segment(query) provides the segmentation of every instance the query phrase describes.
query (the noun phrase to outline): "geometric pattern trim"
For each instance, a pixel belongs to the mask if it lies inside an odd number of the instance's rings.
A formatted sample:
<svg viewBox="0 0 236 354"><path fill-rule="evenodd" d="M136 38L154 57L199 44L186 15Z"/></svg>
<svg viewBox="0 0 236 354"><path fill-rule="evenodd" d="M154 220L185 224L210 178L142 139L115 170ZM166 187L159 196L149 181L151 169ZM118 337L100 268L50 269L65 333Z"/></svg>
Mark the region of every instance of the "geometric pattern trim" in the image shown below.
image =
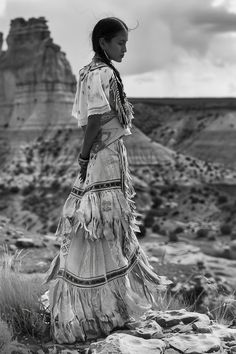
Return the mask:
<svg viewBox="0 0 236 354"><path fill-rule="evenodd" d="M108 189L117 189L121 188L121 180L119 179L115 180L112 180L103 182L95 183L92 185L84 189L80 189L74 186L71 191L71 194L77 197L82 197L86 192L91 191L100 191Z"/></svg>
<svg viewBox="0 0 236 354"><path fill-rule="evenodd" d="M139 249L138 247L131 257L128 264L125 266L119 269L111 271L106 273L106 276L99 276L91 278L81 278L72 273L71 274L68 270L62 269L59 270L57 276L64 279L70 283L78 287L89 288L97 287L103 285L108 282L120 277L124 276L126 274L134 267L138 259Z"/></svg>

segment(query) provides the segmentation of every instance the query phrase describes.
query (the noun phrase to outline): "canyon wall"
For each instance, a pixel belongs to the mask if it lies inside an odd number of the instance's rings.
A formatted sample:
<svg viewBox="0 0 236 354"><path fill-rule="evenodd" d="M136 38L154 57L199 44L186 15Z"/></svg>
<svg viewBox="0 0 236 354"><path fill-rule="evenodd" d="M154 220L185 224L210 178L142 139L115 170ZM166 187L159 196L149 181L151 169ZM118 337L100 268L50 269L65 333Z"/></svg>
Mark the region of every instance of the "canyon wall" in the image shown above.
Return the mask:
<svg viewBox="0 0 236 354"><path fill-rule="evenodd" d="M54 43L44 17L31 18L27 21L22 18L17 18L11 21L10 31L6 39L7 45L7 51L0 50L0 134L2 139L7 136L16 138L16 135L25 139L37 136L39 132L49 128L67 127L74 124L70 114L75 91L76 79L72 72L71 67L66 57L65 53L61 51L60 47ZM1 45L3 41L1 34L0 39Z"/></svg>

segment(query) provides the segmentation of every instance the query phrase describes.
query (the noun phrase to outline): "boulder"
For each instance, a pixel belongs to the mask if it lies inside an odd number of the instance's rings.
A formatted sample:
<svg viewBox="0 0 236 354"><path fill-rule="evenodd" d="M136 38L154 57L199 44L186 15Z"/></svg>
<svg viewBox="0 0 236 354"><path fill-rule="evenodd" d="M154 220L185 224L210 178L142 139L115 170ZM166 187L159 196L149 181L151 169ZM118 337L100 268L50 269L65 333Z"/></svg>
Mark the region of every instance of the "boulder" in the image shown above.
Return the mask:
<svg viewBox="0 0 236 354"><path fill-rule="evenodd" d="M181 322L184 324L190 324L195 322L200 321L206 325L210 325L210 320L208 316L204 314L202 314L195 312L191 312L185 310L185 309L181 309L179 310L175 310L162 312L154 311L156 312L151 312L147 315L147 319L152 319L156 321L160 326L164 328L168 328L176 325L180 323Z"/></svg>
<svg viewBox="0 0 236 354"><path fill-rule="evenodd" d="M165 342L159 339L148 339L148 340L141 338L135 337L131 335L122 333L115 333L108 336L105 340L94 343L90 345L90 353L103 354L111 353L128 354L126 353L133 354L141 353L144 354L156 354L164 352L166 346Z"/></svg>
<svg viewBox="0 0 236 354"><path fill-rule="evenodd" d="M213 352L223 352L222 344L219 338L218 337L211 334L198 334L200 335L192 334L179 334L177 335L166 339L166 340L171 347L176 350L182 353L189 354L199 354Z"/></svg>
<svg viewBox="0 0 236 354"><path fill-rule="evenodd" d="M33 239L31 238L21 237L23 238L18 238L15 243L15 245L19 248L28 248L35 247L35 243Z"/></svg>

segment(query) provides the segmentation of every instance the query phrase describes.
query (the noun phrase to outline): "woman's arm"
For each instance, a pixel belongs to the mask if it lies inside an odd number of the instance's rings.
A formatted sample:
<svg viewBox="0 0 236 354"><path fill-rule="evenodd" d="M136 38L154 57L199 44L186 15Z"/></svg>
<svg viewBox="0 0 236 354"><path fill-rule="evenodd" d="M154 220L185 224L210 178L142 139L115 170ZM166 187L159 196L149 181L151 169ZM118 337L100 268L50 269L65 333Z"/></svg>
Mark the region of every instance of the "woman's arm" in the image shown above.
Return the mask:
<svg viewBox="0 0 236 354"><path fill-rule="evenodd" d="M89 157L90 151L94 141L100 129L101 115L99 114L97 115L93 115L88 117L88 123L86 126L82 127L85 133L82 147L81 152L81 158L86 159L90 158Z"/></svg>

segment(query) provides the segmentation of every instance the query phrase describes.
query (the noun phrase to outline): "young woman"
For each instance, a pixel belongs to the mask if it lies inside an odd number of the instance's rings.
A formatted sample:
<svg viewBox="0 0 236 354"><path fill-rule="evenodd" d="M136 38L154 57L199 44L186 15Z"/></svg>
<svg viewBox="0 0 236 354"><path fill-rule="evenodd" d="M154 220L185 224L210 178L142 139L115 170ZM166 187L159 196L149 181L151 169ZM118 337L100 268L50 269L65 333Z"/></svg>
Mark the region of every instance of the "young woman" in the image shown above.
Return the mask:
<svg viewBox="0 0 236 354"><path fill-rule="evenodd" d="M168 281L154 273L144 253L140 247L135 234L139 229L137 225L135 207L133 199L134 193L128 168L126 148L121 137L131 134L132 109L125 95L121 78L112 61L121 62L127 50L128 28L123 21L113 17L100 20L95 26L92 33L92 44L95 55L90 63L80 71L72 114L78 119L78 125L84 129L84 139L82 149L78 159L80 167L79 174L65 203L57 232L61 239L60 251L53 261L47 275L47 281L50 281L49 296L51 315L51 326L54 339L59 343L71 343L99 337L109 334L113 329L122 327L143 314L149 309L156 305L155 299L159 290L164 288Z"/></svg>

